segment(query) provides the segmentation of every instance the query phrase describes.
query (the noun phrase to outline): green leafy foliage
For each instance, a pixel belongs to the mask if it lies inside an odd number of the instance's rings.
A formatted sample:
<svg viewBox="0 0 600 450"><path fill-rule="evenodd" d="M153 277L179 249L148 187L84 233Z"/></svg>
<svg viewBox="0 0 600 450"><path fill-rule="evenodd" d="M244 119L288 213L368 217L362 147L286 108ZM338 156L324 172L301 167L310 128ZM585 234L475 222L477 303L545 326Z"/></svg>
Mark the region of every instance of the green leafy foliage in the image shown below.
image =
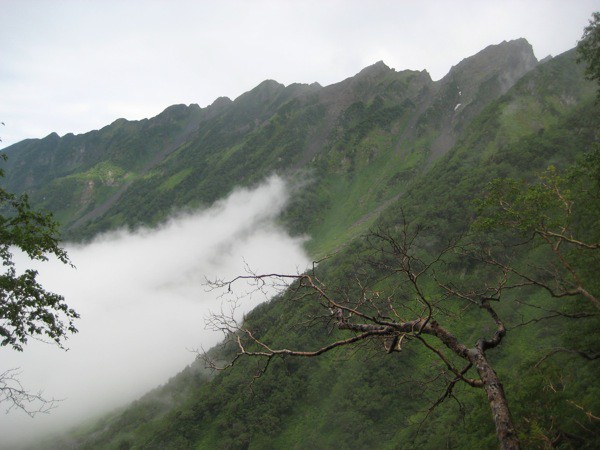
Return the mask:
<svg viewBox="0 0 600 450"><path fill-rule="evenodd" d="M580 56L580 61L585 61L586 65L586 76L591 80L595 80L600 85L600 12L594 12L589 24L585 29L582 37L577 46L577 50Z"/></svg>
<svg viewBox="0 0 600 450"><path fill-rule="evenodd" d="M27 196L16 196L0 188L0 256L5 271L0 276L0 346L9 346L18 351L22 351L29 338L47 338L60 346L69 333L77 332L74 321L79 315L67 306L62 296L47 291L36 281L37 271L27 270L22 274L17 274L13 260L14 247L20 249L32 259L46 260L51 254L64 263L69 263L64 249L60 248L57 233L58 225L50 215L32 211Z"/></svg>
<svg viewBox="0 0 600 450"><path fill-rule="evenodd" d="M503 231L508 234L531 238L520 245L522 253L525 247L533 255L533 261L543 259L553 262L546 267L547 275L526 275L520 270L512 270L527 282L545 288L553 295L561 297L584 296L600 310L600 300L594 276L589 272L589 267L597 268L600 263L600 238L596 226L600 221L598 171L598 162L600 151L596 149L582 157L579 163L570 168L567 176L558 175L554 167L550 166L535 183L529 184L511 179L495 180L491 182L484 198L478 205L479 218L474 224L475 229L486 232Z"/></svg>
<svg viewBox="0 0 600 450"><path fill-rule="evenodd" d="M570 192L564 188L565 179L556 174L555 166L550 166L539 178L538 182L532 185L509 178L496 179L490 182L486 197L478 203L478 218L475 227L484 230L491 230L499 228L510 228L518 231L525 235L530 234L540 228L558 229L567 227L567 217L570 213L572 202Z"/></svg>

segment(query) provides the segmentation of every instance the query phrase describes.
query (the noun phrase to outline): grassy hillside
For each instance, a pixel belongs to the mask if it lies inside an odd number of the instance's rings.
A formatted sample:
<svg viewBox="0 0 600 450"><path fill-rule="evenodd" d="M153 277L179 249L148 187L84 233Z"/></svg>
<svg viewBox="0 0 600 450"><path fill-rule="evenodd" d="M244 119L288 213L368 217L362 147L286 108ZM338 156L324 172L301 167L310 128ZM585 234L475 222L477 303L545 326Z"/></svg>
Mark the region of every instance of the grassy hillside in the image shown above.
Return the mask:
<svg viewBox="0 0 600 450"><path fill-rule="evenodd" d="M444 79L434 83L426 72L396 71L380 62L341 82L327 87L295 84L286 87L274 81L266 81L233 101L221 98L207 108L174 106L152 119L136 122L121 119L100 130L77 136L49 136L42 140L27 140L6 150L9 157L6 182L10 190L29 193L34 206L53 212L63 224L67 239L87 239L99 232L123 226L153 225L167 218L174 210L206 206L227 195L235 187L253 185L275 172L313 181L291 206L284 219L290 230L311 235L310 252L317 256L330 252L367 229L385 206L402 194L410 182L430 167L432 162L450 150L459 134L481 111L535 65L532 49L523 39L490 47L456 65Z"/></svg>
<svg viewBox="0 0 600 450"><path fill-rule="evenodd" d="M284 219L294 231L311 233L310 250L315 256L338 252L318 266L318 275L333 295L360 299L361 289L354 280L393 297L408 315L418 308L397 277L381 270L382 254L361 237L370 227L400 231L404 219L425 229L417 243L423 259L435 254L444 243L467 232L477 214L475 200L482 198L491 179L513 177L535 183L539 174L552 164L561 173L569 173L599 142L600 116L592 85L586 83L570 52L533 69L504 94L488 100L471 119L458 123L445 116L417 127L419 117L447 95L441 87L428 84L416 89L412 83L424 79L415 73L391 73L380 66L370 68L366 82L358 77L336 88L345 92L353 86L355 94L333 115L322 91L320 103L313 91L282 106L240 144L214 139L222 154L247 155L252 165L254 151L272 168L290 152L292 164L311 154L310 174L315 181L304 189ZM165 385L122 411L71 434L70 443L89 448L496 448L494 429L484 392L459 383L450 396L434 409L430 408L446 391L452 376L439 358L410 336L402 351L388 354L378 337L358 347L346 347L315 358L274 358L263 376L252 379L264 366L264 360L243 357L230 370L206 375L198 361ZM522 443L528 448L597 448L600 444L598 360L589 361L572 352L552 352L556 347L592 351L598 348L598 315L581 297L566 301L549 297L542 289L529 288L508 292L496 308L508 325L507 339L488 355L503 382ZM310 297L296 299L291 291L255 308L244 323L273 348L314 349L352 333L336 328L322 306ZM437 280L449 279L462 286L490 281L488 272L464 257L450 255L423 284L428 296L439 299L435 317L471 346L495 324L478 309L461 302L444 303ZM573 222L582 236L598 242L598 197L589 196L597 171L567 179L572 193L580 192ZM156 190L173 191L191 176L176 159L197 154L189 146L183 146L165 162L181 168L151 176ZM544 264L549 256L544 246L516 247L513 264L529 267ZM575 261L589 289L599 292L598 257ZM324 144L314 155L299 143L297 153L283 145L308 135ZM431 150L445 130L456 143L433 159ZM211 350L211 356L221 361L232 361L237 349L230 344ZM540 321L540 317L558 312L572 316L582 312L595 315L579 319L560 316ZM510 233L490 236L494 243L517 239ZM200 176L188 189L209 190ZM320 127L329 120L333 124L324 135ZM428 97L425 108L414 99ZM274 105L280 97L267 96ZM266 86L283 93L276 85Z"/></svg>

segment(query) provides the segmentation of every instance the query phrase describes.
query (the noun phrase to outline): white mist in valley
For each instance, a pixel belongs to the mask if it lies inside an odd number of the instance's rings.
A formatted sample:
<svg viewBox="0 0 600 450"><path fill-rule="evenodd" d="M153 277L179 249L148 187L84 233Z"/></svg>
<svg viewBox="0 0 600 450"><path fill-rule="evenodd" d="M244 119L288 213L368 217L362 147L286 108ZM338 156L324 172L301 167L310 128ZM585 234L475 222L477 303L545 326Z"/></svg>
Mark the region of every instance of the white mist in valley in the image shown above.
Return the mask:
<svg viewBox="0 0 600 450"><path fill-rule="evenodd" d="M0 448L42 433L61 430L80 421L129 402L166 381L191 362L195 356L189 349L209 348L222 340L221 334L205 329L205 319L210 312L220 309L221 301L215 292L207 292L204 279L225 278L244 273L246 265L257 272L279 272L296 273L305 269L309 261L303 250L302 239L291 237L275 223L290 194L288 183L275 175L254 190L235 190L228 198L201 212L178 215L156 229L142 229L135 232L121 231L104 235L85 245L65 245L76 270L55 261L34 264L20 255L19 266L38 268L40 282L49 291L60 293L81 316L76 325L79 331L66 342L67 353L55 346L31 340L22 354L3 348L0 371L17 367L21 370L20 380L24 387L35 392L42 390L46 398L65 399L49 414L38 414L33 419L16 409L0 418ZM256 298L243 301L241 310L248 311L261 299Z"/></svg>

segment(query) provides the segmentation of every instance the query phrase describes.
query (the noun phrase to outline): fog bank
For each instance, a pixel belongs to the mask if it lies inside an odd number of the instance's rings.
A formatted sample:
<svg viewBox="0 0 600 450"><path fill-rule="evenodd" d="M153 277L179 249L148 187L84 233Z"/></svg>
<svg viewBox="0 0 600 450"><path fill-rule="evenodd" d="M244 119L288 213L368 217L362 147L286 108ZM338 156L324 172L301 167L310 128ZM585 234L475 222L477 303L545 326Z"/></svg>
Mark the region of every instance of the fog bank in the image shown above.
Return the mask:
<svg viewBox="0 0 600 450"><path fill-rule="evenodd" d="M34 264L21 255L17 260L21 267L35 267L40 271L39 280L46 289L64 295L68 304L79 312L82 318L75 323L79 331L66 342L69 351L65 352L54 346L30 340L22 354L3 348L0 371L20 366L22 385L32 391L43 390L46 398L65 399L49 415L38 415L32 419L17 409L0 417L0 449L48 430L61 429L94 415L131 401L175 375L195 358L190 349L211 347L223 337L205 329L204 320L210 310L218 310L221 302L214 293L208 293L203 283L205 278L230 277L242 273L246 264L257 272L295 272L304 270L309 261L302 247L302 239L291 237L275 223L289 196L288 186L280 177L273 177L254 190L237 190L225 200L204 211L179 215L156 229L141 229L134 232L120 231L104 235L85 245L66 244L67 250L76 270L55 261ZM245 312L255 306L260 299L249 299L242 304Z"/></svg>

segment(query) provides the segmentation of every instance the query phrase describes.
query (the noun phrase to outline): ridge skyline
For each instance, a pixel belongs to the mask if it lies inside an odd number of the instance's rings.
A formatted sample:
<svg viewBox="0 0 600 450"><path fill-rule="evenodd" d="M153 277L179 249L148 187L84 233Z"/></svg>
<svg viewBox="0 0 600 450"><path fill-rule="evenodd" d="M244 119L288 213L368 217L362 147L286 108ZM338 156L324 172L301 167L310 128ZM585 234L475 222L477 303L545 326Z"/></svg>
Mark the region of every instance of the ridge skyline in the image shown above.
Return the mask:
<svg viewBox="0 0 600 450"><path fill-rule="evenodd" d="M559 55L548 55L543 58L538 59L535 55L533 48L526 38L522 37L510 40L504 40L496 44L489 44L474 54L464 57L458 62L450 67L447 73L435 81L427 69L418 70L406 68L402 69L397 69L388 65L384 60L377 61L364 67L353 75L332 83L323 85L316 81L311 83L293 82L287 85L273 78L266 79L232 99L224 95L219 95L210 103L203 107L194 102L170 104L155 115L139 119L130 119L126 117L119 117L100 127L80 132L69 131L63 134L53 131L42 137L29 137L0 148L0 152L7 150L12 146L23 141L48 139L55 136L61 138L71 135L78 136L97 131L121 121L132 122L140 122L156 118L171 108L180 106L191 107L198 107L202 110L213 108L220 108L233 103L252 92L267 84L275 84L285 89L295 86L302 86L314 89L327 89L372 72L384 70L389 72L400 73L412 72L426 75L434 84L440 84L458 67L466 61L491 50L505 48L509 45L519 45L523 43L531 49L531 53L537 64L546 62ZM573 49L569 49L565 53Z"/></svg>

